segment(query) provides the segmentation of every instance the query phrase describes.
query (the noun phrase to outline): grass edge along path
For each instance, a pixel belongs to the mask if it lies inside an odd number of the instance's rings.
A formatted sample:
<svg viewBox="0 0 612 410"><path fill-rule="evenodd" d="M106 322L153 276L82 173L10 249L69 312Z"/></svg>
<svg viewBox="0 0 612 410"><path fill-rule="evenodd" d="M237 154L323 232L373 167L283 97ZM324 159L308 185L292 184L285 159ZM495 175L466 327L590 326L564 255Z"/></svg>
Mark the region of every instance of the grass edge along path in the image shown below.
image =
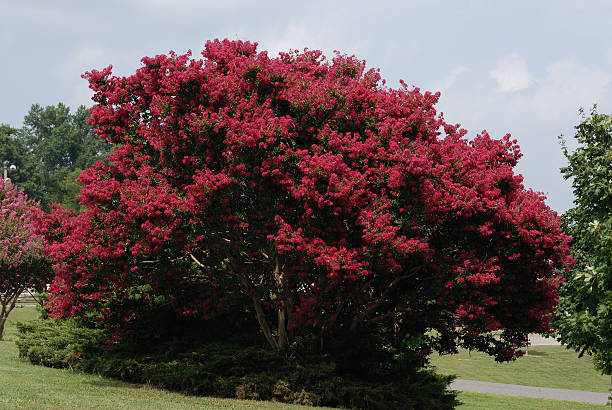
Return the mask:
<svg viewBox="0 0 612 410"><path fill-rule="evenodd" d="M602 409L600 410L611 409L606 405L601 405L548 399L501 395L485 393L467 392L460 392L458 398L463 404L456 408L460 410L495 409L530 410L593 410Z"/></svg>
<svg viewBox="0 0 612 410"><path fill-rule="evenodd" d="M529 355L524 356L512 362L502 363L495 362L493 358L483 353L461 349L458 354L441 356L434 354L430 356L431 363L440 374L455 374L458 379L471 380L539 387L609 393L610 385L610 376L603 375L594 369L590 358L586 355L579 359L577 353L562 346L534 346L529 349Z"/></svg>
<svg viewBox="0 0 612 410"><path fill-rule="evenodd" d="M610 394L606 393L591 392L579 390L556 389L510 384L495 383L480 381L457 379L451 383L450 388L454 390L475 392L511 396L517 396L578 402L596 404L608 404Z"/></svg>

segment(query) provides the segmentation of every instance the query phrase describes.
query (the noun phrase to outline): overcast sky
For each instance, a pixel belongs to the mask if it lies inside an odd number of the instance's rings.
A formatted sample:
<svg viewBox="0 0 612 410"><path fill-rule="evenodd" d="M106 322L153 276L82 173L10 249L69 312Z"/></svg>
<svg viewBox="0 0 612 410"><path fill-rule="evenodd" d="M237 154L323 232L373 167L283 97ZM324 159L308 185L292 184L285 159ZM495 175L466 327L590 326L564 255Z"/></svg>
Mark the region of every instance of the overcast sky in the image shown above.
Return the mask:
<svg viewBox="0 0 612 410"><path fill-rule="evenodd" d="M571 185L562 178L559 170L565 163L557 139L559 134L573 137L573 128L580 120L577 109L597 103L600 112L612 114L612 1L601 0L563 1L410 0L400 1L284 1L126 0L120 1L0 0L0 122L19 127L31 104L51 105L61 101L73 107L83 104L89 106L91 94L81 76L84 71L113 64L115 74L128 75L140 67L140 58L173 51L184 52L190 48L198 58L206 39L224 38L254 41L271 55L290 49L321 49L328 57L335 50L366 60L369 67L379 68L388 85L395 88L401 79L424 90L442 92L438 108L450 123L460 123L473 136L485 129L497 138L509 133L517 138L524 154L517 171L524 175L526 186L545 193L552 208L562 213L572 206Z"/></svg>

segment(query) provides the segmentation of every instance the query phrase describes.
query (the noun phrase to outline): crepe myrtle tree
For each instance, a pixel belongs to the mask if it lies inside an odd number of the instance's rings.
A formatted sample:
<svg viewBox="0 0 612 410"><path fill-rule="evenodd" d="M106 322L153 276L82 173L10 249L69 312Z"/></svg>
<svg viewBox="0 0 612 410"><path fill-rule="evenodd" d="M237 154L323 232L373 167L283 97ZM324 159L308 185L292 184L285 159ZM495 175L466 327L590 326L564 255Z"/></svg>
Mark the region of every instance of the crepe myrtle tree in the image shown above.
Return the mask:
<svg viewBox="0 0 612 410"><path fill-rule="evenodd" d="M560 229L560 220L540 194L524 188L521 177L512 171L521 155L510 135L496 140L484 132L469 141L458 125L447 124L434 107L439 95L408 88L389 89L376 70L365 70L365 62L338 53L330 62L319 51L289 52L272 58L247 41L208 41L201 60L173 53L142 58L142 67L128 77L112 76L111 67L84 74L95 94L91 121L100 137L117 147L107 159L82 172L80 202L87 208L61 237L51 241L50 249L58 263L49 306L54 315L78 316L95 311L96 319L115 329L129 329L149 307L164 304L180 315L207 319L236 308L254 319L272 350L306 343L324 351L329 344L375 335L381 346L407 347L424 355L432 349L448 353L460 346L479 349L505 361L519 354L529 332L549 332L549 317L557 301L558 273L570 262L568 239Z"/></svg>
<svg viewBox="0 0 612 410"><path fill-rule="evenodd" d="M10 182L4 179L0 179L0 340L2 340L6 319L15 306L19 295L27 289L43 289L51 280L52 273L51 264L45 254L45 238L37 232L36 222L38 219L37 215L40 211L36 204L29 200L25 194Z"/></svg>

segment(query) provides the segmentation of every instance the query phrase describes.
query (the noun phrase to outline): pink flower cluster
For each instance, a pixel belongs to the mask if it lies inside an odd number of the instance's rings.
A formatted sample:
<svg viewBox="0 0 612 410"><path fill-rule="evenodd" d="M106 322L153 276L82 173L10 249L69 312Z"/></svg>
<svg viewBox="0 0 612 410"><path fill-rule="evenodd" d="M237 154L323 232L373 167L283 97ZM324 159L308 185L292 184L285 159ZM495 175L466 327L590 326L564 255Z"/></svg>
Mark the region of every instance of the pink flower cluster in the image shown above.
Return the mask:
<svg viewBox="0 0 612 410"><path fill-rule="evenodd" d="M0 299L3 314L6 306L18 294L29 288L41 288L49 282L51 274L50 267L45 254L45 238L38 230L38 217L42 212L24 193L11 183L0 179Z"/></svg>

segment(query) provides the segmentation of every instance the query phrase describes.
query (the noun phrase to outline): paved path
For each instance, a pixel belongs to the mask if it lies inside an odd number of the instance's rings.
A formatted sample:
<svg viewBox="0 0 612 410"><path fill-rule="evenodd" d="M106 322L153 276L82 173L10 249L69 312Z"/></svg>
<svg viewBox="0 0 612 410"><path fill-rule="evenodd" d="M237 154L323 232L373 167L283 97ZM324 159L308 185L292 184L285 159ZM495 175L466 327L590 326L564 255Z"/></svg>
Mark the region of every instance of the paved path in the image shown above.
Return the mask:
<svg viewBox="0 0 612 410"><path fill-rule="evenodd" d="M527 386L510 384L494 383L481 381L465 380L457 379L451 383L450 388L456 390L495 394L513 396L522 396L538 398L542 398L580 402L595 404L606 404L608 400L608 394L575 390L548 388Z"/></svg>
<svg viewBox="0 0 612 410"><path fill-rule="evenodd" d="M548 346L561 345L559 341L558 341L554 338L546 338L540 335L536 334L529 334L529 345L532 346Z"/></svg>

